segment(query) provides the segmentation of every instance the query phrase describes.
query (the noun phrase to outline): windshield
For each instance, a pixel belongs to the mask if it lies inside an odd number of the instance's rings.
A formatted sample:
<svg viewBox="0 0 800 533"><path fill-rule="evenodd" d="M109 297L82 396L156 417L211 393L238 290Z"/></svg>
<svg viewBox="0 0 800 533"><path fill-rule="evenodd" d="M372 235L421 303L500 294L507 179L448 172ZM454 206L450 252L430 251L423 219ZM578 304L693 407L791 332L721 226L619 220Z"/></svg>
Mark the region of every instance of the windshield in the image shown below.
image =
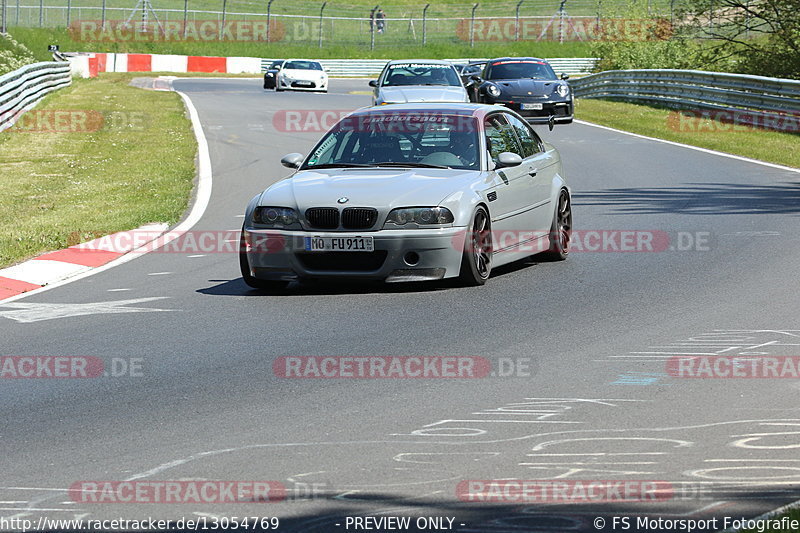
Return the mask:
<svg viewBox="0 0 800 533"><path fill-rule="evenodd" d="M278 60L276 61L275 61L270 65L270 69L276 69L280 68L282 63L283 63L283 60Z"/></svg>
<svg viewBox="0 0 800 533"><path fill-rule="evenodd" d="M383 86L439 85L446 86L461 86L461 81L454 69L451 65L437 64L413 63L405 63L399 64L389 65L382 83Z"/></svg>
<svg viewBox="0 0 800 533"><path fill-rule="evenodd" d="M490 64L486 79L492 80L503 79L521 79L528 78L533 79L550 80L557 79L555 74L550 65L543 61L523 60L505 60L495 62Z"/></svg>
<svg viewBox="0 0 800 533"><path fill-rule="evenodd" d="M285 65L284 69L309 70L323 70L321 65L317 62L313 61L288 61Z"/></svg>
<svg viewBox="0 0 800 533"><path fill-rule="evenodd" d="M338 123L320 142L311 153L303 169L310 169L322 166L374 166L378 164L388 164L416 166L432 166L465 169L479 169L479 160L477 125L475 117L431 112L378 112L365 115L347 117Z"/></svg>

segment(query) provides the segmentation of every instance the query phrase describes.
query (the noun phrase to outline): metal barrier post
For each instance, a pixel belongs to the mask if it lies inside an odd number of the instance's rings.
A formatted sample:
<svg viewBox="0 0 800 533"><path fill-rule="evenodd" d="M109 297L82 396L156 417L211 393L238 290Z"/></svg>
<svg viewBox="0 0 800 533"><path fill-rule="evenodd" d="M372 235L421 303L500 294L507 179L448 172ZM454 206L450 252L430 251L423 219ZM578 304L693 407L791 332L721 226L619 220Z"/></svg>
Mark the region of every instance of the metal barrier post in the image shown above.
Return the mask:
<svg viewBox="0 0 800 533"><path fill-rule="evenodd" d="M267 42L271 42L270 32L271 20L271 6L274 0L269 0L267 6L267 28L266 32Z"/></svg>
<svg viewBox="0 0 800 533"><path fill-rule="evenodd" d="M430 6L429 3L424 6L423 10L422 21L422 41L423 47L427 42L427 33L426 29L427 15L427 11Z"/></svg>
<svg viewBox="0 0 800 533"><path fill-rule="evenodd" d="M322 47L323 29L323 12L327 4L327 1L324 1L320 9L319 22L319 38L318 47L320 48Z"/></svg>
<svg viewBox="0 0 800 533"><path fill-rule="evenodd" d="M479 5L478 3L475 3L472 8L470 26L470 47L474 47L474 28L475 16L475 12Z"/></svg>
<svg viewBox="0 0 800 533"><path fill-rule="evenodd" d="M221 23L219 31L219 35L218 39L221 41L223 38L223 34L226 21L227 0L223 0L222 8Z"/></svg>
<svg viewBox="0 0 800 533"><path fill-rule="evenodd" d="M525 0L521 0L516 4L515 15L515 41L518 41L520 36L520 8Z"/></svg>

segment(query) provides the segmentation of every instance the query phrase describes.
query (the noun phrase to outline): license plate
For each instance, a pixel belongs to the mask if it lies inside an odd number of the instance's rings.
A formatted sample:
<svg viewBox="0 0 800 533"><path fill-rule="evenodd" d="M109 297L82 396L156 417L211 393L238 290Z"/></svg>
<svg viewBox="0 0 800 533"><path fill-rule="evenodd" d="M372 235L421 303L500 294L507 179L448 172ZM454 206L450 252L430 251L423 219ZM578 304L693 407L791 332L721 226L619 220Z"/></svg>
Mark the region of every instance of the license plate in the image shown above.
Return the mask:
<svg viewBox="0 0 800 533"><path fill-rule="evenodd" d="M539 103L524 103L520 106L522 110L542 110L543 108L543 104Z"/></svg>
<svg viewBox="0 0 800 533"><path fill-rule="evenodd" d="M313 82L309 81L295 81L296 85L303 86L309 86L313 85Z"/></svg>
<svg viewBox="0 0 800 533"><path fill-rule="evenodd" d="M370 252L374 251L374 246L373 237L350 236L346 237L324 237L314 236L312 237L305 237L305 250L311 252L335 251L346 252Z"/></svg>

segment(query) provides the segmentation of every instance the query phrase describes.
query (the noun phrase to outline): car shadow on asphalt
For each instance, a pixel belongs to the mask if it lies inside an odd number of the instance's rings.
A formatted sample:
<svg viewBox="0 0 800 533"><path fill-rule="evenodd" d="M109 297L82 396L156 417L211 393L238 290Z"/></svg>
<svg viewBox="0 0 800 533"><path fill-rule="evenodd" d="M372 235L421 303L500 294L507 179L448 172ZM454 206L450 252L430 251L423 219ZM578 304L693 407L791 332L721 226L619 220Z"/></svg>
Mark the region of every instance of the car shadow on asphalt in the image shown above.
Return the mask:
<svg viewBox="0 0 800 533"><path fill-rule="evenodd" d="M268 295L273 297L290 296L309 296L359 294L403 294L419 292L425 293L449 290L479 290L479 287L463 287L456 278L438 281L394 283L372 282L363 281L357 282L348 281L344 282L317 280L291 283L285 290ZM241 277L230 280L208 280L216 285L196 290L200 294L214 296L266 296L265 291L248 287ZM545 255L539 254L526 259L522 260L493 269L491 276L487 283L489 287L496 278L508 276L522 270L529 269L541 263L551 262Z"/></svg>
<svg viewBox="0 0 800 533"><path fill-rule="evenodd" d="M576 193L574 202L575 206L610 206L616 213L627 214L664 214L717 215L746 214L800 214L800 183L785 182L773 185L761 185L718 183L691 183L678 187L640 188L616 188Z"/></svg>

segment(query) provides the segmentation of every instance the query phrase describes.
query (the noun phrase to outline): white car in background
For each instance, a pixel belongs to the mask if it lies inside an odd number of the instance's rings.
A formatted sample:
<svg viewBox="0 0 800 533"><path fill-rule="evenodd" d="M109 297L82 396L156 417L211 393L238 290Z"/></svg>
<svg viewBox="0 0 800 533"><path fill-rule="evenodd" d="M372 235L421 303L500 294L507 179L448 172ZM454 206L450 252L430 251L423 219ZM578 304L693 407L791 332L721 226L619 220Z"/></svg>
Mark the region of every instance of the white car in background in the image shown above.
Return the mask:
<svg viewBox="0 0 800 533"><path fill-rule="evenodd" d="M447 61L435 60L395 60L387 63L377 80L373 80L368 83L373 89L373 105L419 102L469 102L469 97L454 66Z"/></svg>
<svg viewBox="0 0 800 533"><path fill-rule="evenodd" d="M278 92L286 90L301 90L327 92L328 88L328 75L320 63L312 60L294 59L290 59L285 61L276 75L276 84L275 88Z"/></svg>

